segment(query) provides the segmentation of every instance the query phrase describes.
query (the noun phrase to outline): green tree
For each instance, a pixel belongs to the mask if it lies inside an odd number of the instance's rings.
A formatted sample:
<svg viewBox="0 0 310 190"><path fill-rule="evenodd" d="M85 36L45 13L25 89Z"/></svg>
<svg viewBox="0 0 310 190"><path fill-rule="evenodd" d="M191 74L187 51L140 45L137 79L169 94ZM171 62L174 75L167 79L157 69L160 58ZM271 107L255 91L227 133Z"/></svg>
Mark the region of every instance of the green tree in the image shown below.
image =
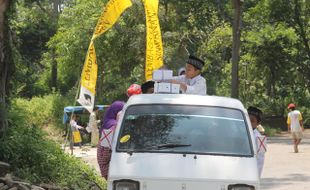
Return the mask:
<svg viewBox="0 0 310 190"><path fill-rule="evenodd" d="M28 0L19 0L16 8L19 13L10 18L11 26L16 35L15 40L16 49L15 56L16 57L15 62L18 68L13 76L14 89L18 89L15 95L19 96L30 97L37 95L41 95L49 91L46 87L37 82L42 71L45 70L45 65L40 63L43 53L47 51L46 44L49 39L56 32L57 26L58 15L61 10L60 7L60 1L58 0L49 1L45 0L36 1ZM52 71L53 78L57 77L57 65L53 64ZM52 88L57 86L52 83Z"/></svg>
<svg viewBox="0 0 310 190"><path fill-rule="evenodd" d="M245 93L249 100L253 100L258 104L268 108L271 112L283 115L286 104L294 99L297 103L302 99L307 99L309 93L309 89L305 88L306 81L309 76L305 74L306 69L303 64L308 61L303 47L301 38L295 26L297 22L290 18L294 18L294 4L297 1L275 1L265 0L259 2L248 8L244 17L246 34L244 40L242 62L247 66L247 87L251 89ZM244 72L246 69L240 70Z"/></svg>
<svg viewBox="0 0 310 190"><path fill-rule="evenodd" d="M10 77L12 65L10 64L11 60L10 42L9 40L11 36L10 37L8 22L9 7L12 6L13 2L9 0L0 0L0 133L4 131L7 127L8 125L6 115L7 98L8 92L8 85Z"/></svg>

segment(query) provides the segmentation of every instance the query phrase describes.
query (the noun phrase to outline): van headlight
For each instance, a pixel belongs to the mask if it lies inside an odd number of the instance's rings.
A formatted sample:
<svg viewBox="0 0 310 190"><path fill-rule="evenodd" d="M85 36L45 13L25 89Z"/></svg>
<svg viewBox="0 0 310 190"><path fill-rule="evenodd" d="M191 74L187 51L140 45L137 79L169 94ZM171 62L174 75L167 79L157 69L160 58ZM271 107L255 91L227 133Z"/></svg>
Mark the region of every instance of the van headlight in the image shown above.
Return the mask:
<svg viewBox="0 0 310 190"><path fill-rule="evenodd" d="M230 185L228 186L228 190L255 190L255 187L250 185L242 184L233 184L235 185Z"/></svg>
<svg viewBox="0 0 310 190"><path fill-rule="evenodd" d="M113 190L139 190L139 183L138 181L128 180L118 180L113 182Z"/></svg>

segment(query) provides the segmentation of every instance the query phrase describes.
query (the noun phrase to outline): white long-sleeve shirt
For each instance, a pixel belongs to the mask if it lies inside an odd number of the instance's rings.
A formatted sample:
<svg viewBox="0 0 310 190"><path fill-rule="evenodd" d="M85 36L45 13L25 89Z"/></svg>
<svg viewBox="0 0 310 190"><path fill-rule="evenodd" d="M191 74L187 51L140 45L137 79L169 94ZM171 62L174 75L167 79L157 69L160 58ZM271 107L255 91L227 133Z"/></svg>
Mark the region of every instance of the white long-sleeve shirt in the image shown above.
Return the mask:
<svg viewBox="0 0 310 190"><path fill-rule="evenodd" d="M187 89L185 92L182 88L182 93L188 94L192 94L205 95L207 94L207 87L205 78L204 78L200 75L197 76L191 79L185 77L187 76L184 75L179 76L173 77L173 80L177 80L177 81L185 83L187 85Z"/></svg>
<svg viewBox="0 0 310 190"><path fill-rule="evenodd" d="M255 128L253 132L256 139L257 153L257 164L260 178L261 176L264 164L266 148L267 148L266 137L267 136L261 135L261 133L256 129Z"/></svg>
<svg viewBox="0 0 310 190"><path fill-rule="evenodd" d="M70 124L72 131L79 130L77 129L82 129L83 127L78 125L76 121L72 119L70 122Z"/></svg>

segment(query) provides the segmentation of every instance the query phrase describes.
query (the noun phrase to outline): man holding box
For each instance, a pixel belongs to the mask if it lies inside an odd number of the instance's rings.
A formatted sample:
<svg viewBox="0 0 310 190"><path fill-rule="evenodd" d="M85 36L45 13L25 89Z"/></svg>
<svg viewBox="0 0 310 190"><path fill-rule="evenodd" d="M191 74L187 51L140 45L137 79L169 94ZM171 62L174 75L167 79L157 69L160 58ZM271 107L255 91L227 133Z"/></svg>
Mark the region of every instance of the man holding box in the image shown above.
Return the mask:
<svg viewBox="0 0 310 190"><path fill-rule="evenodd" d="M185 68L185 75L182 75L174 77L173 78L170 82L176 84L180 84L180 88L182 92L182 93L189 94L193 94L206 95L207 91L206 80L200 75L202 67L204 66L204 61L194 56L190 55Z"/></svg>

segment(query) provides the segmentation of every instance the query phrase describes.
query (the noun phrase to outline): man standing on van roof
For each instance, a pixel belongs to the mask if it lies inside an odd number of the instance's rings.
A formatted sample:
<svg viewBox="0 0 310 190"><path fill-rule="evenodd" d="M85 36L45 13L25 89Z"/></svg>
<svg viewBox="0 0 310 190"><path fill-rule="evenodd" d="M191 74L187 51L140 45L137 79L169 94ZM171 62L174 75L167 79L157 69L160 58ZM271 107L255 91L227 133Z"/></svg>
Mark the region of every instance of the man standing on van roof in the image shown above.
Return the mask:
<svg viewBox="0 0 310 190"><path fill-rule="evenodd" d="M205 63L200 59L192 55L190 55L185 67L185 75L176 76L170 81L171 83L180 84L180 88L182 92L182 93L189 94L193 94L206 95L207 91L207 87L205 78L204 78L200 75L203 67Z"/></svg>
<svg viewBox="0 0 310 190"><path fill-rule="evenodd" d="M288 128L288 132L291 132L294 143L294 152L297 153L298 153L298 145L300 144L302 137L302 131L304 130L303 125L303 120L300 111L296 110L296 105L291 103L291 104L288 105L288 109L291 111L288 113L287 122Z"/></svg>

